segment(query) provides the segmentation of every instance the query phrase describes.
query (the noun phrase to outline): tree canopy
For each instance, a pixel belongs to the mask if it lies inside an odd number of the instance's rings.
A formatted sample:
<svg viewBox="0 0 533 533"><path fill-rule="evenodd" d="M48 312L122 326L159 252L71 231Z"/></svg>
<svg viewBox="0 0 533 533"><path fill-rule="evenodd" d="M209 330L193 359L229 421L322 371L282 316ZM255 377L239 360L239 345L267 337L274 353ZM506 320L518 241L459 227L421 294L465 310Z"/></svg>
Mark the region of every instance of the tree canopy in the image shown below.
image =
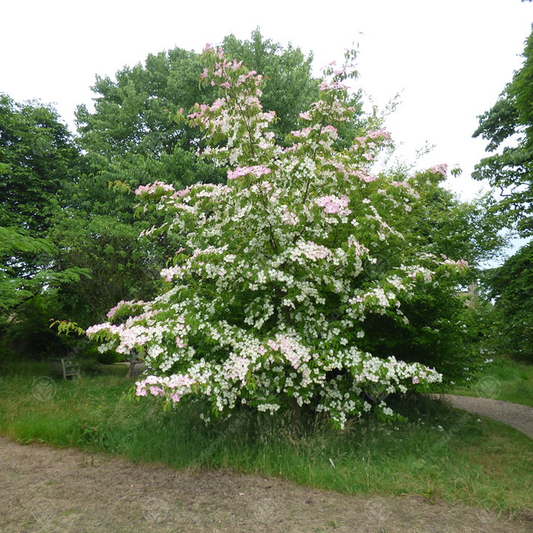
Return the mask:
<svg viewBox="0 0 533 533"><path fill-rule="evenodd" d="M60 121L55 109L37 102L19 104L6 95L0 95L0 323L5 323L19 305L28 299L63 283L78 282L84 271L76 266L64 270L56 268L55 259L57 249L47 234L58 206L57 195L65 183L75 178L78 160L78 152L66 127Z"/></svg>
<svg viewBox="0 0 533 533"><path fill-rule="evenodd" d="M474 179L487 181L501 191L501 199L498 205L499 210L506 214L511 222L515 223L522 236L533 235L533 63L533 31L526 42L523 54L524 60L522 68L514 74L512 81L507 85L492 108L479 117L479 126L474 133L474 137L480 136L488 141L486 149L491 155L481 160L473 174Z"/></svg>
<svg viewBox="0 0 533 533"><path fill-rule="evenodd" d="M61 123L55 109L37 102L21 104L14 102L8 95L0 94L0 225L42 231L47 227L51 214L57 205L56 196L64 181L71 179L75 176L78 152L65 125Z"/></svg>
<svg viewBox="0 0 533 533"><path fill-rule="evenodd" d="M479 126L473 136L480 136L488 141L487 150L491 155L485 158L477 165L473 176L477 179L485 179L500 189L501 195L495 211L503 214L524 238L533 236L533 30L525 44L523 65L514 75L512 81L507 84L495 105L488 111L479 117ZM506 260L502 266L491 270L485 278L489 288L489 295L495 302L493 317L494 324L493 333L495 345L499 351L522 358L531 358L533 353L532 334L533 315L531 281L533 269L532 256L531 242Z"/></svg>
<svg viewBox="0 0 533 533"><path fill-rule="evenodd" d="M500 267L489 272L487 276L487 281L490 287L489 295L495 300L495 315L494 342L499 351L524 360L533 361L533 243L529 243L521 248Z"/></svg>

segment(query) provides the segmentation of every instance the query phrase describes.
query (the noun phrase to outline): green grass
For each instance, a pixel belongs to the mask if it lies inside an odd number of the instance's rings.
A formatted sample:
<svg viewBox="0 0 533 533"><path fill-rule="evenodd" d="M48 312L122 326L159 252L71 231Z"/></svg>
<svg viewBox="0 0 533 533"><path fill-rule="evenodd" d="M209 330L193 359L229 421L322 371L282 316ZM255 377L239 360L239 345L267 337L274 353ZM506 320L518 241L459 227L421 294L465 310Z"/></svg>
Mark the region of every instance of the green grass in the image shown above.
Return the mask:
<svg viewBox="0 0 533 533"><path fill-rule="evenodd" d="M506 513L533 509L533 449L530 439L505 425L452 409L435 400L414 397L400 402L395 408L408 416L408 423L390 425L371 419L353 423L344 431L337 431L319 421L301 421L298 432L290 419L265 415L257 418L242 410L227 421L206 426L198 419L200 405L184 403L171 412L163 412L156 400L128 401L126 396L132 383L117 375L91 376L72 381L50 380L46 375L46 365L37 364L0 369L0 433L24 443L45 442L58 446L74 446L87 450L121 455L134 461L163 463L176 468L194 467L225 468L287 478L306 485L348 493L369 494L417 494L433 502L438 499L496 508Z"/></svg>
<svg viewBox="0 0 533 533"><path fill-rule="evenodd" d="M467 387L460 387L453 391L456 394L471 396L478 396L528 405L533 407L533 365L529 365L524 363L520 363L508 358L500 358L487 365L484 371L475 376L471 381L471 385Z"/></svg>

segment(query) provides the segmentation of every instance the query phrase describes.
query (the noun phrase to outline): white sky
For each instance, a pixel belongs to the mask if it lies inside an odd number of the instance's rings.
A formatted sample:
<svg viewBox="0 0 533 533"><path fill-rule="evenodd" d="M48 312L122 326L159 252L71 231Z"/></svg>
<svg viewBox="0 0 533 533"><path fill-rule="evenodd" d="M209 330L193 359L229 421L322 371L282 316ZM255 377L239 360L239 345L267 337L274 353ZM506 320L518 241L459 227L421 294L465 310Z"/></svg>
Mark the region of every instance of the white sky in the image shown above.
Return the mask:
<svg viewBox="0 0 533 533"><path fill-rule="evenodd" d="M76 104L90 104L95 75L113 75L124 66L143 62L147 55L176 47L200 51L207 42L217 44L231 32L241 39L248 39L255 28L260 27L263 36L285 45L291 42L306 52L314 51L316 71L333 60L341 61L344 49L359 43L360 85L376 104L384 105L397 93L402 92L402 104L387 124L394 139L403 143L407 159L412 161L415 151L427 140L437 148L420 163L427 167L441 162L463 167L464 176L450 180L450 187L465 199L472 198L481 185L467 178L484 153L484 141L470 137L478 124L476 117L491 107L522 61L520 57L533 20L533 4L512 0L332 0L325 2L306 0L270 0L266 3L247 0L202 1L158 0L143 2L136 0L0 0L2 27L0 34L0 90L18 101L35 99L54 104L65 122L72 124Z"/></svg>

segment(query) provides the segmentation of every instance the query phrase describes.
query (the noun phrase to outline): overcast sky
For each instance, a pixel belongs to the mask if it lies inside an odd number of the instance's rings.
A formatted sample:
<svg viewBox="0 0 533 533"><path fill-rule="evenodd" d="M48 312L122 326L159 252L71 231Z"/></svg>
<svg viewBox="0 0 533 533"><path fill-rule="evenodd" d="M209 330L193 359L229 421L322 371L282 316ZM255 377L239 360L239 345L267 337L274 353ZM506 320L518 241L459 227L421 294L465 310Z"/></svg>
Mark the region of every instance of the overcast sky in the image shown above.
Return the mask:
<svg viewBox="0 0 533 533"><path fill-rule="evenodd" d="M147 2L132 0L3 0L0 39L0 90L18 101L35 99L54 104L64 121L72 125L75 106L82 103L90 105L95 74L113 76L118 69L144 61L147 55L176 47L199 51L208 43L218 44L231 32L241 39L248 39L255 28L260 27L263 36L286 46L289 42L305 51L314 53L316 73L332 60L342 60L343 50L357 44L359 48L360 87L377 105L385 105L396 93L401 93L402 105L389 120L388 127L396 141L404 144L403 152L408 160L427 140L437 148L420 163L427 167L437 163L458 164L464 169L463 177L450 180L450 187L465 199L471 199L480 186L468 178L475 164L483 157L485 142L471 137L478 124L477 117L492 106L505 85L522 63L521 54L533 20L533 4L512 0L332 0L325 2L278 0L256 2L249 0L202 1L154 0Z"/></svg>

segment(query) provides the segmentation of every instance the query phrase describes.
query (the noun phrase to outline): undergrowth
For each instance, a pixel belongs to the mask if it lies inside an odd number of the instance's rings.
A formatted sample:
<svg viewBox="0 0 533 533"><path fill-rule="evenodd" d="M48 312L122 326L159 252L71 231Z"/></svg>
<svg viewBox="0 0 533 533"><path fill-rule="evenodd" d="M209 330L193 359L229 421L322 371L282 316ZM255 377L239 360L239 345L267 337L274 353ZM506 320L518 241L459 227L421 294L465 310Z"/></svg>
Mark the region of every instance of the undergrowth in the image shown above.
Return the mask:
<svg viewBox="0 0 533 533"><path fill-rule="evenodd" d="M319 418L298 420L268 415L258 417L243 408L227 420L205 425L198 416L203 406L197 402L182 402L171 412L164 412L155 400L131 401L127 396L132 384L121 376L105 375L85 377L67 381L46 376L46 366L30 365L23 369L3 368L0 380L0 433L23 443L44 442L57 446L75 446L87 451L117 454L137 462L157 462L177 468L224 468L287 478L306 485L348 493L369 494L416 494L433 502L439 499L494 508L505 513L516 513L533 508L533 450L530 439L505 425L450 408L446 404L425 397L413 396L396 399L394 408L408 418L406 423L386 424L374 418L352 421L344 431L336 430Z"/></svg>

